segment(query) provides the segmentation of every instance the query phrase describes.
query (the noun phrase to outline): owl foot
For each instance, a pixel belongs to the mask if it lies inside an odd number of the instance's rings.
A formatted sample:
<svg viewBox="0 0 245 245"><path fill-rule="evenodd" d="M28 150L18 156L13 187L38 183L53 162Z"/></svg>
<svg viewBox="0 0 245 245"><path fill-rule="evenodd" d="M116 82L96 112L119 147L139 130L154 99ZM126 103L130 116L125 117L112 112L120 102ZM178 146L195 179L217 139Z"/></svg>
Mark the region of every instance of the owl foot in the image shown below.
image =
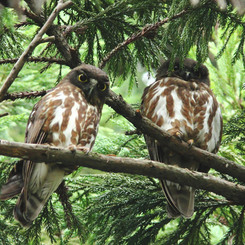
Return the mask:
<svg viewBox="0 0 245 245"><path fill-rule="evenodd" d="M189 139L187 142L188 146L188 148L191 148L194 143L194 140L193 139Z"/></svg>
<svg viewBox="0 0 245 245"><path fill-rule="evenodd" d="M88 147L79 146L77 146L77 150L84 152L86 154L87 154L91 151L90 150Z"/></svg>
<svg viewBox="0 0 245 245"><path fill-rule="evenodd" d="M72 153L76 152L77 148L76 145L69 145L68 148Z"/></svg>
<svg viewBox="0 0 245 245"><path fill-rule="evenodd" d="M88 154L90 150L89 148L77 145L78 146L74 145L69 145L68 148L72 153L73 151L73 153L77 151L81 151L85 153L86 154Z"/></svg>
<svg viewBox="0 0 245 245"><path fill-rule="evenodd" d="M182 134L178 131L174 133L174 135L181 143L182 141Z"/></svg>

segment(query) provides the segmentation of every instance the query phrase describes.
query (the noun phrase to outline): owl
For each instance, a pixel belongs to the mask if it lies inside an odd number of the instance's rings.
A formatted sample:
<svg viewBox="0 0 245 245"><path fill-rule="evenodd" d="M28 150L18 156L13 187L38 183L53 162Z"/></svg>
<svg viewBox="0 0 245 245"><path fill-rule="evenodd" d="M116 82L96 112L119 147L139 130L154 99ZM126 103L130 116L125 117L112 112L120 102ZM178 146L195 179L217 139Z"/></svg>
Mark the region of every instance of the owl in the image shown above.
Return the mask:
<svg viewBox="0 0 245 245"><path fill-rule="evenodd" d="M214 153L218 151L220 145L222 133L222 114L218 103L210 87L209 75L208 70L205 65L198 65L197 62L191 59L184 59L183 64L177 59L175 59L172 71L169 60L163 63L157 72L156 77L156 81L145 89L142 98L141 110L142 114L168 133L188 143L190 146L193 145L207 151ZM178 184L176 178L176 183L166 180L160 180L161 185L167 200L167 212L169 217L174 218L181 216L189 218L194 214L194 202L195 188L189 186ZM201 165L197 160L188 158L175 152L159 142L147 135L144 135L149 153L151 159L157 161L167 164L198 171L206 172L209 170Z"/></svg>
<svg viewBox="0 0 245 245"><path fill-rule="evenodd" d="M109 79L105 72L91 65L83 64L71 70L57 86L43 97L34 107L29 117L26 130L25 143L47 144L51 146L65 147L73 150L81 150L85 152L90 152L94 144L97 133L103 105L109 90ZM55 163L47 164L43 162L38 163L34 163L30 161L21 161L11 173L10 177L7 183L2 187L0 197L3 200L11 198L16 195L20 194L14 209L14 217L24 226L30 226L37 217L52 193L58 188L68 170Z"/></svg>

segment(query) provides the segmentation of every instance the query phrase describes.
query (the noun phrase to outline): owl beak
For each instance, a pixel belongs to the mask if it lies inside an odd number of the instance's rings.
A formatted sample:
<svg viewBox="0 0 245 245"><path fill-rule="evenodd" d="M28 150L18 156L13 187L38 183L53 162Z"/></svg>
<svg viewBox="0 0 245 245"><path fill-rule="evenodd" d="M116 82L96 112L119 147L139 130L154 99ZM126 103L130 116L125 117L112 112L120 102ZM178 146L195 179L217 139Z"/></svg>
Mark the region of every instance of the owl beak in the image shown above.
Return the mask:
<svg viewBox="0 0 245 245"><path fill-rule="evenodd" d="M191 79L191 72L187 71L185 73L185 78L187 81Z"/></svg>
<svg viewBox="0 0 245 245"><path fill-rule="evenodd" d="M90 99L92 96L94 89L97 87L98 81L94 79L90 79L90 88L88 92L88 98Z"/></svg>

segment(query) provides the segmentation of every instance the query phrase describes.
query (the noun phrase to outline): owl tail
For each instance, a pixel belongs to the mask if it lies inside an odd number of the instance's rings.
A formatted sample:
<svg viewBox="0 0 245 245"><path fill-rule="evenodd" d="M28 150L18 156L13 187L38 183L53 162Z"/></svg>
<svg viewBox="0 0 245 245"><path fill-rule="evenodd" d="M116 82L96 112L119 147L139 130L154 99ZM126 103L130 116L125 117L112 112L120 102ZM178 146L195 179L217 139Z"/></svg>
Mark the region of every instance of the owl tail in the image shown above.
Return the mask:
<svg viewBox="0 0 245 245"><path fill-rule="evenodd" d="M44 180L41 184L37 189L36 185L34 188L29 187L25 194L25 188L23 188L16 205L14 209L14 215L15 219L19 221L23 227L29 227L32 223L37 217L43 208L45 204L54 191L56 190L62 181L64 176L64 171L61 169L56 168L47 170L47 174ZM39 163L43 168L47 166L48 169L49 166L43 163ZM34 184L39 184L41 183L31 183Z"/></svg>
<svg viewBox="0 0 245 245"><path fill-rule="evenodd" d="M194 212L194 203L195 189L192 187L184 185L181 185L177 183L166 180L160 180L161 185L165 195L168 203L167 208L168 216L171 218L175 218L179 216L182 216L186 218L191 218ZM161 147L158 151L158 156L161 161L167 164L172 165L178 166L183 168L187 168L193 170L197 170L199 165L194 159L186 159L185 157L174 152L165 147Z"/></svg>
<svg viewBox="0 0 245 245"><path fill-rule="evenodd" d="M194 212L194 201L195 189L192 187L188 186L184 186L174 182L161 180L160 182L165 195L168 203L167 208L167 212L169 217L171 218L175 218L181 216L185 217L186 218L191 218Z"/></svg>

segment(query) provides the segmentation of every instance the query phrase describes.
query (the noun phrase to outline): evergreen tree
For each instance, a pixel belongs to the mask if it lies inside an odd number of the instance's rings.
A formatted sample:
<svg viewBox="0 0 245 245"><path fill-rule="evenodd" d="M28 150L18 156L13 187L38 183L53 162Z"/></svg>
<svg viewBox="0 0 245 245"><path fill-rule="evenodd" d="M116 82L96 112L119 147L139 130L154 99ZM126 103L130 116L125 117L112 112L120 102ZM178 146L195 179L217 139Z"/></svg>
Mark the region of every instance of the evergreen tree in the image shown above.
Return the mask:
<svg viewBox="0 0 245 245"><path fill-rule="evenodd" d="M40 13L31 7L31 1L22 2L23 12L18 16L14 9L2 8L0 14L0 62L1 66L0 79L1 83L0 96L0 138L12 141L23 141L26 122L33 105L72 68L83 62L95 65L105 69L112 82L112 90L123 95L124 99L132 105L134 109L138 109L144 85L141 80L143 72L154 73L163 59L179 57L191 57L208 66L212 82L211 86L221 104L225 122L223 142L219 154L241 165L245 165L244 150L244 126L245 120L244 103L244 75L245 59L244 54L245 18L238 13L243 13L242 7L236 12L235 6L228 2L224 10L214 0L203 0L194 5L194 1L184 0L180 1L174 0L165 1L159 0L100 0L94 1L82 0L64 1L50 0L45 3ZM179 218L172 220L167 217L165 208L166 202L157 179L137 175L117 174L98 172L80 167L76 172L66 177L65 181L52 196L44 209L30 228L25 230L14 220L12 212L16 199L0 202L0 244L47 244L51 243L70 244L245 244L244 207L213 193L202 190L197 191L195 213L192 219ZM110 108L105 107L94 151L103 154L111 154L121 157L128 157L141 159L149 158L142 135L138 134L125 135L125 131L135 130L131 123ZM17 159L0 156L0 186L4 183ZM245 185L242 181L223 173L211 169L211 174L234 183ZM62 6L53 22L49 18L58 4ZM45 24L50 26L37 41L38 33ZM13 64L20 72L12 73ZM26 55L21 56L25 50L29 50ZM37 40L31 46L31 40Z"/></svg>

